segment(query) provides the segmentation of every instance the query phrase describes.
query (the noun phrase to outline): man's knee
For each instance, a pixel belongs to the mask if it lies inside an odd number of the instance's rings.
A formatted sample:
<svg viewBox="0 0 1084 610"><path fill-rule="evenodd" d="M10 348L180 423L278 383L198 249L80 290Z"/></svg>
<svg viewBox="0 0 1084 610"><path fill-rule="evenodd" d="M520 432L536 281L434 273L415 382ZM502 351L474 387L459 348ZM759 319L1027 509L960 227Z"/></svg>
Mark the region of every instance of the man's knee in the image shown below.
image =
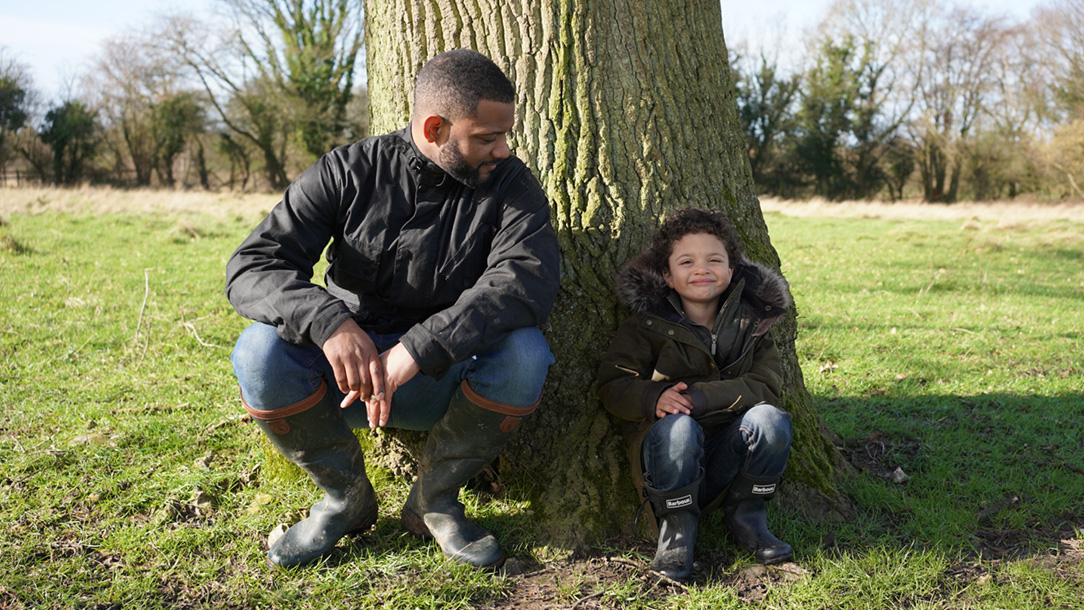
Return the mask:
<svg viewBox="0 0 1084 610"><path fill-rule="evenodd" d="M469 386L480 395L490 400L511 405L526 405L535 403L539 399L548 370L554 359L545 338L537 327L527 327L513 330L500 342L477 357L475 369L468 377Z"/></svg>
<svg viewBox="0 0 1084 610"><path fill-rule="evenodd" d="M242 332L231 355L231 361L245 402L254 408L262 410L274 409L306 399L319 389L321 378L318 371L312 368L312 355L302 352L311 351L299 346L294 346L281 339L273 326L255 322Z"/></svg>
<svg viewBox="0 0 1084 610"><path fill-rule="evenodd" d="M281 340L275 331L274 327L260 323L253 323L242 332L237 341L231 356L231 360L235 374L241 384L245 385L246 381L268 375L274 367L274 343Z"/></svg>
<svg viewBox="0 0 1084 610"><path fill-rule="evenodd" d="M547 341L541 331L535 327L527 327L514 330L499 344L499 350L501 366L508 371L523 375L533 379L544 380L550 366L554 360Z"/></svg>

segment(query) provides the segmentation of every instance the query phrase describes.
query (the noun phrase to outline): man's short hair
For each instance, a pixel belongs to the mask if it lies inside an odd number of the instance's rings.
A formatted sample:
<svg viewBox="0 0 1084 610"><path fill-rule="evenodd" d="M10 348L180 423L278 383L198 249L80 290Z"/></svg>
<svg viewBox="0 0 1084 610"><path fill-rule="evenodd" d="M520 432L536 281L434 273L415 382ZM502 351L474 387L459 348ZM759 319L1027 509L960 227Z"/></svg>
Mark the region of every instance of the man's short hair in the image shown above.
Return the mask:
<svg viewBox="0 0 1084 610"><path fill-rule="evenodd" d="M439 54L426 63L417 76L414 93L414 107L416 113L420 108L451 120L476 116L477 107L480 101L489 100L504 103L514 103L515 90L508 78L494 62L480 53L466 49L456 49Z"/></svg>

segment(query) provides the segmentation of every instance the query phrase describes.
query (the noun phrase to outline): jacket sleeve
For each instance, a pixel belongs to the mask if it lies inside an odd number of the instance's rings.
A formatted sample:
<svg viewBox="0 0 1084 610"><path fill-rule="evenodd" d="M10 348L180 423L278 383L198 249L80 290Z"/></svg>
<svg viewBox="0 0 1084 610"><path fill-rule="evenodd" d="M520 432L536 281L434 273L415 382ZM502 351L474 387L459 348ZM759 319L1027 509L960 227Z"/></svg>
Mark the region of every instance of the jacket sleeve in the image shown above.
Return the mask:
<svg viewBox="0 0 1084 610"><path fill-rule="evenodd" d="M752 358L752 364L748 371L735 378L700 382L691 384L688 391L694 402L693 415L696 420L703 424L725 423L757 404L766 403L778 406L782 383L781 365L778 350L774 340L767 332L756 341Z"/></svg>
<svg viewBox="0 0 1084 610"><path fill-rule="evenodd" d="M227 264L226 296L241 316L275 326L282 338L293 343L322 345L334 330L352 314L346 304L326 292L324 288L312 282L313 268L336 229L342 194L341 175L331 155L325 155L288 187L282 199L236 250Z"/></svg>
<svg viewBox="0 0 1084 610"><path fill-rule="evenodd" d="M597 393L606 409L615 416L621 419L634 422L655 421L655 405L663 391L672 385L674 381L653 381L652 377L658 355L656 349L644 333L640 332L641 316L636 313L619 327L612 340L609 348L600 365L598 376Z"/></svg>
<svg viewBox="0 0 1084 610"><path fill-rule="evenodd" d="M525 167L514 184L509 187L500 208L497 226L492 239L485 270L474 284L462 292L454 304L414 326L401 338L401 342L418 364L421 371L429 376L440 376L454 364L482 351L495 344L509 332L518 328L542 325L548 316L556 296L559 283L559 252L555 233L550 224L548 202L538 183Z"/></svg>

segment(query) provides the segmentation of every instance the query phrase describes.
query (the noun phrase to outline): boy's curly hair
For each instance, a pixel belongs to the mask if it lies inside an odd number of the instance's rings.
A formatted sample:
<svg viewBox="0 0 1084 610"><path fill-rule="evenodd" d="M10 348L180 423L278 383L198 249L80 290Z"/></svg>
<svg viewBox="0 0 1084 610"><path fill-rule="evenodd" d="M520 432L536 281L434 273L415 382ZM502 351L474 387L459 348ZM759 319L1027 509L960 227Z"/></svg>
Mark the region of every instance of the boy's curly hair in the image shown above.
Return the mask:
<svg viewBox="0 0 1084 610"><path fill-rule="evenodd" d="M650 250L649 262L660 274L669 271L669 257L672 252L673 244L689 234L704 233L713 235L721 239L726 246L730 267L733 268L742 259L742 248L740 239L735 228L722 212L695 208L686 208L669 215L654 233Z"/></svg>

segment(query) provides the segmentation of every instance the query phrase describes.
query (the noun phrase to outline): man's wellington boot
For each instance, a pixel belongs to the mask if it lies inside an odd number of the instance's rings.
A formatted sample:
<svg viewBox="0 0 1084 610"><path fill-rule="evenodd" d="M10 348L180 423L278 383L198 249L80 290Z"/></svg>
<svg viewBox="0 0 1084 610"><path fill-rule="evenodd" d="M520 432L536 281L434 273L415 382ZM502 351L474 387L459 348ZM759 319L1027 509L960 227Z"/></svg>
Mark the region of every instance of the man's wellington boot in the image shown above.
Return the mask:
<svg viewBox="0 0 1084 610"><path fill-rule="evenodd" d="M282 567L301 565L317 559L334 547L338 540L346 534L368 530L376 521L378 512L376 495L366 474L362 450L357 439L346 423L341 410L327 395L327 387L324 383L317 392L304 401L271 411L256 410L246 404L246 409L282 455L305 471L325 494L322 500L311 507L307 518L294 525L270 546L268 558L271 564Z"/></svg>
<svg viewBox="0 0 1084 610"><path fill-rule="evenodd" d="M739 473L729 486L722 505L725 512L723 523L739 545L755 556L758 562L768 565L789 561L793 556L792 547L774 536L767 527L765 502L773 497L781 477L761 478L752 477Z"/></svg>
<svg viewBox="0 0 1084 610"><path fill-rule="evenodd" d="M446 556L475 567L495 569L503 565L506 557L497 540L490 532L466 519L463 505L458 499L460 488L493 461L504 448L521 421L534 410L538 403L524 407L515 407L490 401L478 395L464 381L450 403L446 414L431 430L419 461L419 473L402 510L401 516L404 527L415 534L434 538Z"/></svg>
<svg viewBox="0 0 1084 610"><path fill-rule="evenodd" d="M649 568L652 571L676 582L686 582L692 574L694 562L694 548L697 536L700 513L699 502L700 485L703 479L702 471L693 483L677 489L665 491L658 491L645 483L644 492L650 502L658 524L658 543L655 556Z"/></svg>

